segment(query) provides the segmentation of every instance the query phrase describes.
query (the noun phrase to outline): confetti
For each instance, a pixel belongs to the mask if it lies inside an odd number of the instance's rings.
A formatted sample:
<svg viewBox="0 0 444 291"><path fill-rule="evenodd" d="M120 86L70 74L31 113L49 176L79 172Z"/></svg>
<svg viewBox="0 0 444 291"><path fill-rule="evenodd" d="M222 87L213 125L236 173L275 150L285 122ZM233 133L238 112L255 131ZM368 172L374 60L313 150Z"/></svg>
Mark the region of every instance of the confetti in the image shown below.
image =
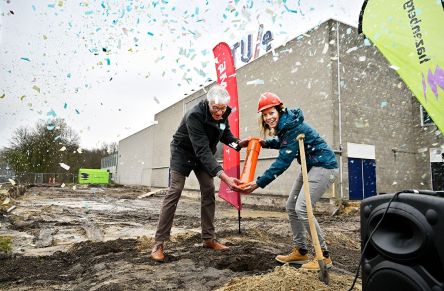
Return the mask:
<svg viewBox="0 0 444 291"><path fill-rule="evenodd" d="M358 128L364 128L365 126L364 122L362 120L359 120L355 121L355 127Z"/></svg>
<svg viewBox="0 0 444 291"><path fill-rule="evenodd" d="M358 49L357 47L353 47L351 48L346 51L347 54L354 51Z"/></svg>
<svg viewBox="0 0 444 291"><path fill-rule="evenodd" d="M57 115L56 113L52 108L51 111L47 112L47 116L51 116L55 118Z"/></svg>
<svg viewBox="0 0 444 291"><path fill-rule="evenodd" d="M201 76L205 77L206 75L206 74L203 70L196 68L194 68L195 72Z"/></svg>
<svg viewBox="0 0 444 291"><path fill-rule="evenodd" d="M71 167L63 163L59 163L60 166L66 170L69 170L70 168Z"/></svg>
<svg viewBox="0 0 444 291"><path fill-rule="evenodd" d="M30 59L26 57L22 57L19 59L30 62Z"/></svg>
<svg viewBox="0 0 444 291"><path fill-rule="evenodd" d="M420 148L419 150L418 148L418 153L424 153L428 151L428 148Z"/></svg>
<svg viewBox="0 0 444 291"><path fill-rule="evenodd" d="M247 83L245 84L250 85L263 85L264 83L264 81L260 79L255 79L257 80L247 81Z"/></svg>
<svg viewBox="0 0 444 291"><path fill-rule="evenodd" d="M2 205L6 205L10 203L10 198L9 197L5 197L7 198L3 201Z"/></svg>
<svg viewBox="0 0 444 291"><path fill-rule="evenodd" d="M298 13L298 11L293 9L288 8L288 7L285 3L284 6L287 12L294 13Z"/></svg>
<svg viewBox="0 0 444 291"><path fill-rule="evenodd" d="M58 150L61 151L65 151L66 149L66 147L64 145L63 147Z"/></svg>
<svg viewBox="0 0 444 291"><path fill-rule="evenodd" d="M32 89L33 89L39 93L40 93L40 88L38 86L34 85L33 85Z"/></svg>
<svg viewBox="0 0 444 291"><path fill-rule="evenodd" d="M328 50L329 46L329 44L327 43L325 43L322 53L322 54L326 54Z"/></svg>

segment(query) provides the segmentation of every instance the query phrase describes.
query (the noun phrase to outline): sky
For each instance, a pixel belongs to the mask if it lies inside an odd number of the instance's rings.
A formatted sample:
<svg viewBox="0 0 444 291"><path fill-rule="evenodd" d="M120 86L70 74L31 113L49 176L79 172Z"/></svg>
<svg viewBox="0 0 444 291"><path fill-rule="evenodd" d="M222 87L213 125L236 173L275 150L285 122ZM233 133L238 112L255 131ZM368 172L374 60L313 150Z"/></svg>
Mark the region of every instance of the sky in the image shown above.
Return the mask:
<svg viewBox="0 0 444 291"><path fill-rule="evenodd" d="M56 0L51 1L33 0L0 0L0 149L7 146L15 130L20 127L31 127L39 120L44 120L51 129L51 119L62 118L79 134L81 147L92 149L106 143L116 142L149 126L154 123L154 114L175 103L215 79L216 74L212 49L218 42L225 42L230 46L252 34L254 47L259 26L263 25L265 31L271 31L273 36L272 49L277 47L331 18L356 27L363 0L299 0L257 1L249 0L217 1L213 0L187 1L158 0L154 1L106 0L92 1ZM260 46L260 55L266 52L265 47ZM236 67L246 64L237 59Z"/></svg>

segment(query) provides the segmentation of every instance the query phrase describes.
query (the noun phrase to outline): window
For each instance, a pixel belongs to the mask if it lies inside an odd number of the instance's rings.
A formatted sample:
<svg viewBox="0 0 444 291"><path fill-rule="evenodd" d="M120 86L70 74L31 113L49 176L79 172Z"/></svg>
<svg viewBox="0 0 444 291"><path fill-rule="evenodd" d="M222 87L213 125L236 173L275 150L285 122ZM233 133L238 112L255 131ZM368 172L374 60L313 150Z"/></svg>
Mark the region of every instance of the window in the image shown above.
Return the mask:
<svg viewBox="0 0 444 291"><path fill-rule="evenodd" d="M430 148L430 155L431 169L432 187L434 191L443 191L444 189L444 149L440 148Z"/></svg>
<svg viewBox="0 0 444 291"><path fill-rule="evenodd" d="M434 125L433 121L427 112L422 105L421 107L420 105L421 126L423 126Z"/></svg>

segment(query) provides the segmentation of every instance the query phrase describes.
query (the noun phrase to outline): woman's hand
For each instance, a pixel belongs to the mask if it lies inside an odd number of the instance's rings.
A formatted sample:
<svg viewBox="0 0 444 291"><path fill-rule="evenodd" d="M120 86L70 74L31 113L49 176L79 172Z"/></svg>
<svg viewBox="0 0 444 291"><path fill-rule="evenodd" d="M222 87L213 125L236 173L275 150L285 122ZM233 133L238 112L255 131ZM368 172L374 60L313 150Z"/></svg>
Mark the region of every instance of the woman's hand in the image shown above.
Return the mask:
<svg viewBox="0 0 444 291"><path fill-rule="evenodd" d="M264 147L265 143L264 140L258 137L253 136L249 136L249 137L243 139L238 142L239 146L242 148L247 147L249 142L250 142L250 140L254 139L258 139L261 145L261 147Z"/></svg>
<svg viewBox="0 0 444 291"><path fill-rule="evenodd" d="M242 194L249 194L251 193L258 188L258 187L255 181L251 181L253 182L250 182L246 184L241 186L242 190Z"/></svg>

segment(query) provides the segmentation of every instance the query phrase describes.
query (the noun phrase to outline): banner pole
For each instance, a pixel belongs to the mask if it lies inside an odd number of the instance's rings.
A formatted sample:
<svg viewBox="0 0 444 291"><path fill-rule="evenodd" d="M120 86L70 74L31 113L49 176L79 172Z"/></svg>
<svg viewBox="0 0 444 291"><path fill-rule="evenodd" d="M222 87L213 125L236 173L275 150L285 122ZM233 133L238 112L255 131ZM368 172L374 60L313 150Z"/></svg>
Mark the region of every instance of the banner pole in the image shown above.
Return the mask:
<svg viewBox="0 0 444 291"><path fill-rule="evenodd" d="M239 226L238 233L241 234L241 215L240 214L241 212L239 208L238 213L238 222Z"/></svg>

